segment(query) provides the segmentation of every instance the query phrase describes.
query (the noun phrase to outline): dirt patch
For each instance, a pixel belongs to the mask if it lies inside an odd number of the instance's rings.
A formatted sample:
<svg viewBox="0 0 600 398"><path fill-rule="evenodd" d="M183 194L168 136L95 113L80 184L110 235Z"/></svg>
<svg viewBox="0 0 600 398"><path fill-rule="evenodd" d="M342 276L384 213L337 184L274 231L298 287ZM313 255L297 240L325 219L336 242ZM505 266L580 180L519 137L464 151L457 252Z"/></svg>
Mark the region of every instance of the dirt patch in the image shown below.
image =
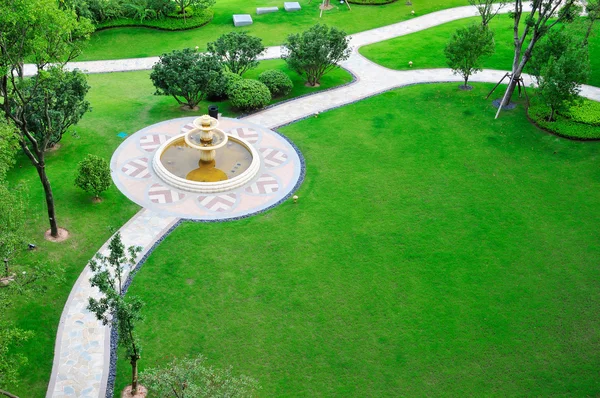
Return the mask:
<svg viewBox="0 0 600 398"><path fill-rule="evenodd" d="M195 284L195 280L193 279L186 279L186 284L189 285L193 285Z"/></svg>
<svg viewBox="0 0 600 398"><path fill-rule="evenodd" d="M92 203L96 204L99 203L103 202L103 199L99 197L93 197L92 199Z"/></svg>
<svg viewBox="0 0 600 398"><path fill-rule="evenodd" d="M320 87L320 85L321 84L317 83L314 85L310 85L308 82L304 84L306 85L304 86L314 88Z"/></svg>
<svg viewBox="0 0 600 398"><path fill-rule="evenodd" d="M54 146L47 149L46 150L45 152L48 153L54 152L60 149L61 148L61 144L56 143Z"/></svg>
<svg viewBox="0 0 600 398"><path fill-rule="evenodd" d="M127 386L123 391L121 395L121 398L145 398L147 395L147 390L144 386L140 385L138 385L138 390L137 394L133 395L131 393L131 386Z"/></svg>
<svg viewBox="0 0 600 398"><path fill-rule="evenodd" d="M45 239L52 242L60 242L64 241L69 238L69 233L66 229L62 228L58 228L58 237L55 237L51 236L51 231L50 229L45 232Z"/></svg>
<svg viewBox="0 0 600 398"><path fill-rule="evenodd" d="M187 105L184 105L180 106L180 109L184 111L198 111L200 107L196 106L192 108L191 108Z"/></svg>

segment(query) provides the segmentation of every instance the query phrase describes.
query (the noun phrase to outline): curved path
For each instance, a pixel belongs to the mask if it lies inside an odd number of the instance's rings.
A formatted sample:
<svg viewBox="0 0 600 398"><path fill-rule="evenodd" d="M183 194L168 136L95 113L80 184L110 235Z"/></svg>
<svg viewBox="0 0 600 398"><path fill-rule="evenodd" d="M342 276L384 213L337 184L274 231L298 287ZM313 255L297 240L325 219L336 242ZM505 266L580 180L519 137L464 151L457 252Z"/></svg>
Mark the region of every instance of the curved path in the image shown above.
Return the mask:
<svg viewBox="0 0 600 398"><path fill-rule="evenodd" d="M440 11L391 25L355 34L351 37L352 55L341 65L355 75L356 80L352 84L283 103L248 116L243 120L272 129L324 111L360 100L394 88L413 84L439 82L461 82L461 78L452 74L449 69L431 69L404 71L390 70L370 61L358 53L358 47L425 29L451 21L477 15L475 8L468 6ZM89 285L90 269L86 267L75 284L63 310L58 330L52 374L46 397L104 397L106 393L109 367L110 343L109 328L103 326L86 310L87 298L99 293ZM144 248L138 260L142 260L163 237L171 231L178 221L176 217L169 216L147 209L143 209L120 229L125 245L139 245ZM159 58L152 58L81 62L69 64L68 68L78 68L88 73L127 71L150 69ZM507 72L495 70L485 70L470 79L476 82L497 82ZM600 88L584 86L580 95L600 102ZM281 47L270 47L262 59L280 58ZM26 74L34 74L34 68L27 64ZM531 84L531 79L525 75L526 84ZM106 251L106 243L99 251ZM508 12L510 7L505 7L502 12Z"/></svg>

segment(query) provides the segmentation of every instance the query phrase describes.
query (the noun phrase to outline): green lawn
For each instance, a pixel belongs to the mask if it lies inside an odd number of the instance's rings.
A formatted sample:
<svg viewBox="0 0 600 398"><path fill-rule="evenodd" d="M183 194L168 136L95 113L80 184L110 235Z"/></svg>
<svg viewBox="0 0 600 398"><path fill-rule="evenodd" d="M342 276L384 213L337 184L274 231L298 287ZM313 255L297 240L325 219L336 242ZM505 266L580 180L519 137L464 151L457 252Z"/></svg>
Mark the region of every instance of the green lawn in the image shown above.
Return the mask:
<svg viewBox="0 0 600 398"><path fill-rule="evenodd" d="M254 22L251 26L236 29L247 31L251 34L262 38L265 45L280 45L288 34L300 32L317 23L324 23L344 29L347 33L354 33L390 24L411 18L410 11L415 10L417 16L446 8L469 5L466 0L414 0L412 6L406 6L404 1L382 6L370 6L352 5L351 11L337 1L333 1L334 9L324 13L323 17L319 19L319 0L299 0L303 10L291 13L283 11L283 0L218 0L214 8L214 19L207 25L198 29L176 32L167 32L141 28L119 28L100 31L92 35L90 44L78 60L111 59L154 56L177 49L199 46L204 51L207 42L213 41L221 35L233 30L232 14L250 14ZM276 13L256 15L256 7L277 6L281 9Z"/></svg>
<svg viewBox="0 0 600 398"><path fill-rule="evenodd" d="M298 145L306 159L307 173L296 204L288 202L266 213L235 222L182 224L158 247L136 277L129 292L145 301L145 321L139 328L143 349L141 368L163 363L168 357L202 353L217 367L234 366L235 371L258 379L263 388L259 396L599 396L600 288L600 172L598 168L600 142L574 142L543 133L527 122L522 106L494 121L494 109L483 98L492 85L476 84L472 92L459 91L456 84L406 87L287 126L281 130ZM121 358L118 367L118 390L128 381L128 364Z"/></svg>
<svg viewBox="0 0 600 398"><path fill-rule="evenodd" d="M99 204L92 204L90 196L74 186L77 165L89 152L109 159L122 140L116 134L122 131L130 134L146 126L163 120L197 114L180 110L176 102L171 97L153 96L154 89L149 78L149 71L89 75L88 80L91 87L89 98L93 109L74 130L78 137L68 134L61 140L61 149L47 155L47 168L56 201L58 224L70 231L71 237L68 241L58 244L45 242L42 236L48 225L42 188L35 170L24 157L20 159L17 166L9 176L10 183L22 183L28 187L28 240L39 246L39 250L27 253L19 262L24 263L36 260L50 260L65 269L65 283L52 284L47 294L20 303L9 316L21 327L35 332L35 338L25 345L22 351L29 359L29 365L21 369L21 385L13 391L22 397L44 397L50 376L57 325L66 299L73 285L86 263L111 235L109 227L119 228L140 209L113 187L104 195L105 201ZM321 90L350 81L352 77L343 70L337 70L323 78L321 88L306 88L299 77L287 69L282 59L262 62L258 68L247 73L246 77L254 77L262 70L273 68L282 70L289 74L295 84L293 92L286 98ZM235 116L227 102L218 103L224 115ZM200 103L201 110L205 111L209 102Z"/></svg>
<svg viewBox="0 0 600 398"><path fill-rule="evenodd" d="M448 68L444 54L444 49L450 37L458 28L466 26L471 23L479 23L480 17L464 19L452 22L422 31L362 47L359 51L362 55L379 64L392 69L404 70L409 69L408 61L413 61L413 69L432 68ZM485 60L483 64L484 68L507 70L511 69L513 54L512 28L513 22L508 15L498 15L491 23L491 28L495 34L496 51L493 56ZM596 24L595 35L591 38L589 43L591 70L589 84L600 87L600 25Z"/></svg>

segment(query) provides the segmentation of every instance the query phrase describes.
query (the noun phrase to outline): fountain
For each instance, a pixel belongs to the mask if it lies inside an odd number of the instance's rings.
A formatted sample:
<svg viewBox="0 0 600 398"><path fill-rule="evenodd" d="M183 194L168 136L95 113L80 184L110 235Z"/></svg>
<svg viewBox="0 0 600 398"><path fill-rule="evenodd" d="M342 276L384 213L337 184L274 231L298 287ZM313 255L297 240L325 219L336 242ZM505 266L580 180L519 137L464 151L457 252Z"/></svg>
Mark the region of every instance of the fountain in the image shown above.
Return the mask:
<svg viewBox="0 0 600 398"><path fill-rule="evenodd" d="M255 148L243 139L229 135L217 128L219 124L218 119L205 115L194 120L192 128L187 132L171 138L158 148L152 163L154 170L161 179L173 186L189 191L203 193L210 193L221 192L234 189L243 185L255 176L260 167L260 158Z"/></svg>

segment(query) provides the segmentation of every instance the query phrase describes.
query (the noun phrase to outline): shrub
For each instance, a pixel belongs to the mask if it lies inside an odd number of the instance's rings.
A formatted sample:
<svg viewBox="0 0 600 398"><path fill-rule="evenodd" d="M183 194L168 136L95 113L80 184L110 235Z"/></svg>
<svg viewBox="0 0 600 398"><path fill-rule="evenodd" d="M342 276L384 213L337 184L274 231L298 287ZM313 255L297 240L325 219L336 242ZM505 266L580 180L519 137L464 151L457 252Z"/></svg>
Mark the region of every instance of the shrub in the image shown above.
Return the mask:
<svg viewBox="0 0 600 398"><path fill-rule="evenodd" d="M231 101L232 106L241 110L252 110L259 109L267 105L271 100L271 95L267 86L257 80L251 79L243 79L233 84L228 94Z"/></svg>
<svg viewBox="0 0 600 398"><path fill-rule="evenodd" d="M571 107L564 113L565 117L569 118L575 122L580 123L587 124L595 126L600 126L600 103L592 100L585 99L582 103Z"/></svg>
<svg viewBox="0 0 600 398"><path fill-rule="evenodd" d="M555 115L555 121L547 121L552 109L546 105L538 103L533 103L528 110L529 117L541 128L560 136L583 140L593 140L600 139L600 126L582 123L580 123L559 113Z"/></svg>
<svg viewBox="0 0 600 398"><path fill-rule="evenodd" d="M75 185L87 192L94 195L95 199L99 199L99 195L111 186L110 166L106 160L95 155L89 154L84 160L79 163L77 176L75 180Z"/></svg>
<svg viewBox="0 0 600 398"><path fill-rule="evenodd" d="M207 97L214 99L225 99L228 95L227 93L233 84L238 81L243 80L243 78L237 74L230 72L226 71L219 77L212 80L209 84L207 88Z"/></svg>
<svg viewBox="0 0 600 398"><path fill-rule="evenodd" d="M267 70L262 73L258 76L258 80L267 86L273 97L285 96L290 93L293 87L293 84L290 78L283 72L279 70Z"/></svg>
<svg viewBox="0 0 600 398"><path fill-rule="evenodd" d="M228 70L241 76L247 71L259 65L257 59L259 55L263 53L265 49L260 38L249 35L245 32L230 32L220 36L216 41L207 43L207 48L208 52L217 56Z"/></svg>

